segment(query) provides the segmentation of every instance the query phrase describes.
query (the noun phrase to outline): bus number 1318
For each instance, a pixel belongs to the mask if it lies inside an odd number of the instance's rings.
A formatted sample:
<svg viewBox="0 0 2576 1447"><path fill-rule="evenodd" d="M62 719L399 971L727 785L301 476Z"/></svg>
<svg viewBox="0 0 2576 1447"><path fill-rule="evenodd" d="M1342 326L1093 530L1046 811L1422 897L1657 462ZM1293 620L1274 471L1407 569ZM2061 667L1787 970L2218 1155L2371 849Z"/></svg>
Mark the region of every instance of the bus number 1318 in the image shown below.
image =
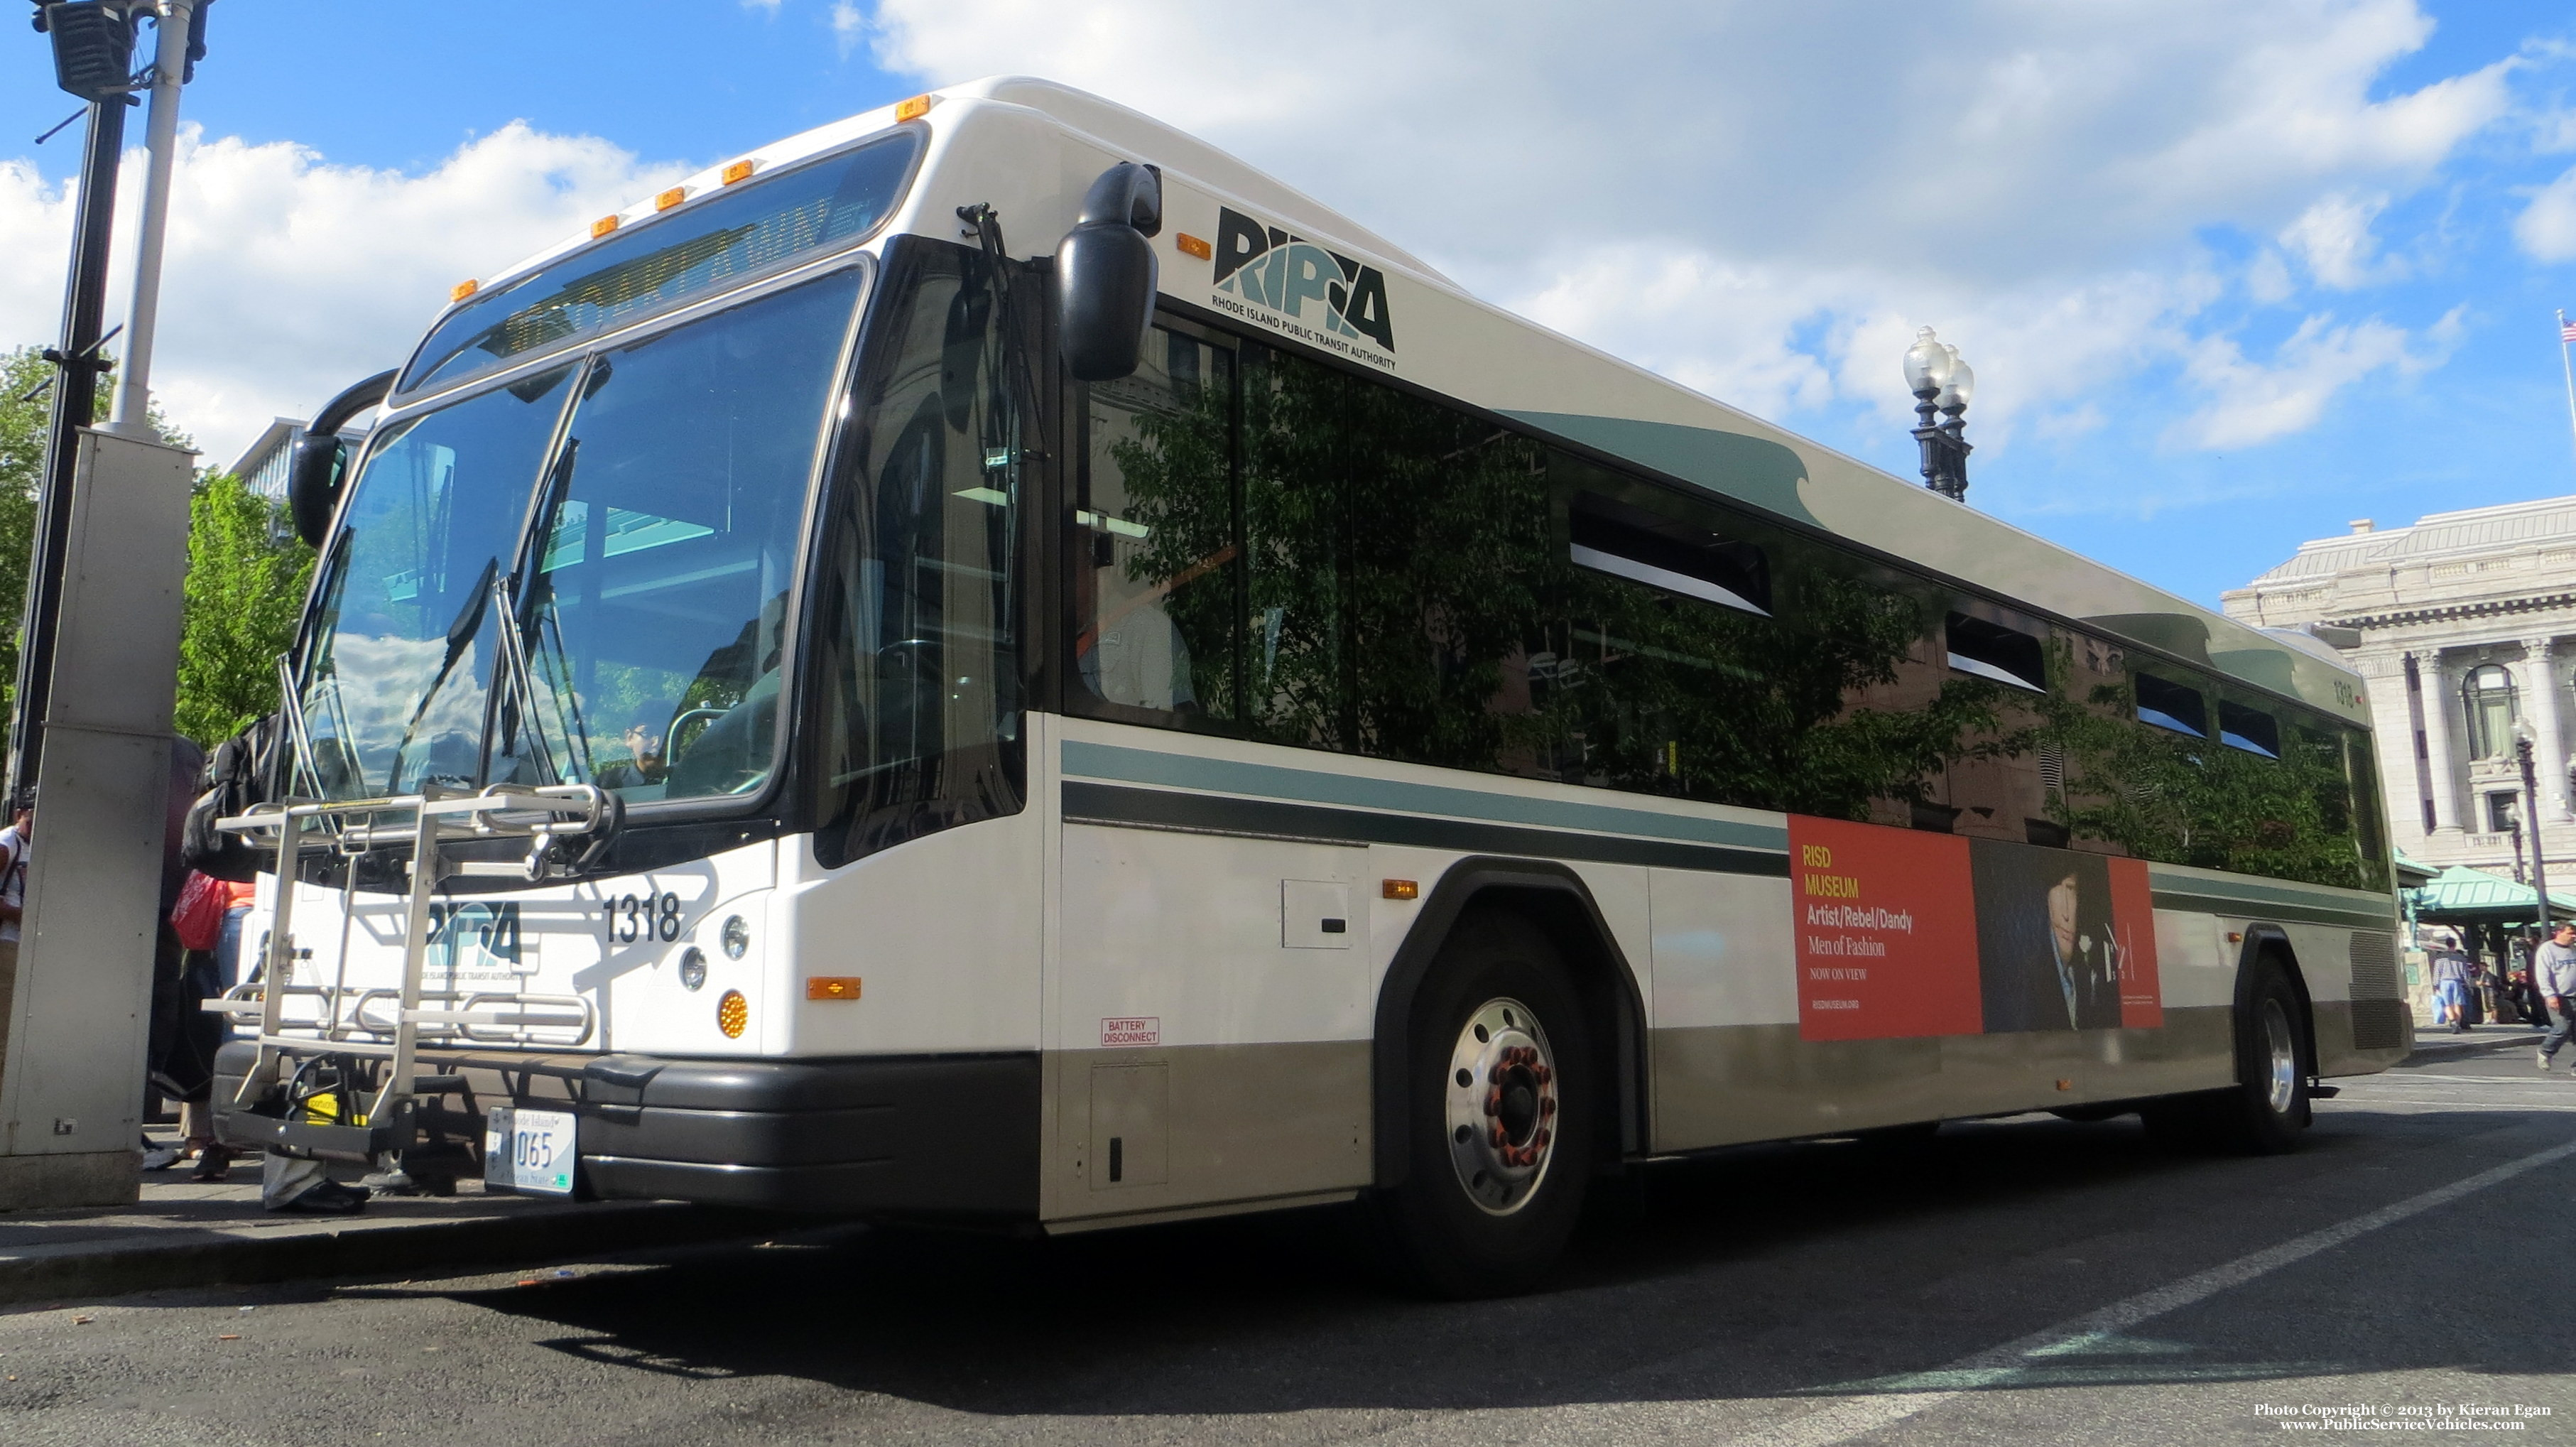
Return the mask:
<svg viewBox="0 0 2576 1447"><path fill-rule="evenodd" d="M682 926L680 901L674 892L657 895L604 897L601 901L603 942L607 944L633 943L639 940L675 941L680 937Z"/></svg>

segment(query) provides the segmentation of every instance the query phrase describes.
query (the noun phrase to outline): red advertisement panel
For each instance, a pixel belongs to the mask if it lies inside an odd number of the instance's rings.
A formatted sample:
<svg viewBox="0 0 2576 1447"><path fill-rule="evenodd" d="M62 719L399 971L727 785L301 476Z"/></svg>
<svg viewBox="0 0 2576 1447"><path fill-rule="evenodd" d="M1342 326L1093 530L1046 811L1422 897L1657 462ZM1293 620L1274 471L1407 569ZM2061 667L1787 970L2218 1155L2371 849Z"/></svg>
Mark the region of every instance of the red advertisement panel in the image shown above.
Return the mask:
<svg viewBox="0 0 2576 1447"><path fill-rule="evenodd" d="M1842 1040L1975 1034L1984 1028L1968 840L1960 837L1792 815L1788 822L1801 1039Z"/></svg>
<svg viewBox="0 0 2576 1447"><path fill-rule="evenodd" d="M2110 888L2113 904L2113 933L2117 962L2121 1025L2130 1028L2157 1028L2163 1024L2152 903L2146 862L2134 859L2110 860Z"/></svg>

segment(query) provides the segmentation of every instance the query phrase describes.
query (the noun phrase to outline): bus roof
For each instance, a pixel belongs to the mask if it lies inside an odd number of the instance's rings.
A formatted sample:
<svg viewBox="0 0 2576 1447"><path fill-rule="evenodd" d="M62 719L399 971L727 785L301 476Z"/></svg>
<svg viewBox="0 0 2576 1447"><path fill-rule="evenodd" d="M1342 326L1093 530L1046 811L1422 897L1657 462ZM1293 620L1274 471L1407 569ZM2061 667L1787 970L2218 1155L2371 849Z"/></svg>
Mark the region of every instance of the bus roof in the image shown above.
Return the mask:
<svg viewBox="0 0 2576 1447"><path fill-rule="evenodd" d="M742 160L758 175L910 120L927 128L932 141L919 177L890 227L955 240L957 206L984 200L1008 220L1015 254L1044 255L1071 224L1088 181L1114 160L1143 160L1164 173L1166 222L1155 239L1164 296L1376 369L1523 425L1814 527L2026 605L2367 726L2359 676L2324 646L2251 628L1967 506L1474 298L1411 252L1216 147L1117 103L1043 79L987 77L810 130L704 170L681 184L689 196L720 187ZM497 275L505 280L591 242L577 235ZM619 214L619 224L649 221L659 208L651 197Z"/></svg>

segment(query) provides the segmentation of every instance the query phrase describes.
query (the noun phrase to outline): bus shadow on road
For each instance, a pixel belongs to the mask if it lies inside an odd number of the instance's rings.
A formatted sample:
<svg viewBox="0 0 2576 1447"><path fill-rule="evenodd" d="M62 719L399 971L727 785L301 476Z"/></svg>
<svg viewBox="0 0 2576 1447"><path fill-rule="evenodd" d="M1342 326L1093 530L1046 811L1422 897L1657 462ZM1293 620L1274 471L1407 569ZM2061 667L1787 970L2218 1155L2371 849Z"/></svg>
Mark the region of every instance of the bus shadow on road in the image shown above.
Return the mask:
<svg viewBox="0 0 2576 1447"><path fill-rule="evenodd" d="M1835 1140L1749 1148L1655 1167L1602 1192L1552 1289L1511 1301L1437 1302L1405 1297L1374 1270L1357 1210L1320 1210L1037 1241L886 1230L664 1253L651 1268L462 1296L484 1307L561 1327L541 1344L588 1366L678 1378L787 1377L983 1414L1153 1415L1328 1410L1445 1410L1941 1390L2291 1379L2374 1369L2562 1372L2565 1329L2535 1305L2521 1331L2439 1330L2353 1310L2353 1252L2372 1262L2367 1274L2421 1280L2420 1238L2384 1232L2270 1280L2261 1309L2297 1304L2292 1333L2236 1321L2225 1297L2145 1330L1946 1387L1926 1374L1957 1358L2415 1191L2425 1147L2530 1123L2511 1111L2324 1117L2306 1152L2256 1161L2171 1154L2147 1144L2134 1120L2079 1124L2041 1118L1956 1126L1917 1150ZM2388 1196L2343 1199L2355 1180L2385 1182ZM2548 1296L2536 1277L2509 1293L2516 1302ZM2567 1270L2532 1261L2565 1294Z"/></svg>

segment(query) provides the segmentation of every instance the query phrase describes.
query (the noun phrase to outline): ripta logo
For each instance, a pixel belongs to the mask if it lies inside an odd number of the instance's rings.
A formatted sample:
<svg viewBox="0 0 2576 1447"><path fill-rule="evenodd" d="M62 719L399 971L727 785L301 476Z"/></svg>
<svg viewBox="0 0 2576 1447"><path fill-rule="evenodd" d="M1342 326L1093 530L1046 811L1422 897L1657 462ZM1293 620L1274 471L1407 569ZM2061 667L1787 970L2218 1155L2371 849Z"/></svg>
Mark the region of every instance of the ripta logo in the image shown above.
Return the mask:
<svg viewBox="0 0 2576 1447"><path fill-rule="evenodd" d="M1227 208L1220 208L1219 233L1213 260L1215 286L1300 322L1310 321L1303 308L1310 301L1321 304L1323 329L1332 335L1369 340L1390 353L1394 346L1382 272Z"/></svg>

